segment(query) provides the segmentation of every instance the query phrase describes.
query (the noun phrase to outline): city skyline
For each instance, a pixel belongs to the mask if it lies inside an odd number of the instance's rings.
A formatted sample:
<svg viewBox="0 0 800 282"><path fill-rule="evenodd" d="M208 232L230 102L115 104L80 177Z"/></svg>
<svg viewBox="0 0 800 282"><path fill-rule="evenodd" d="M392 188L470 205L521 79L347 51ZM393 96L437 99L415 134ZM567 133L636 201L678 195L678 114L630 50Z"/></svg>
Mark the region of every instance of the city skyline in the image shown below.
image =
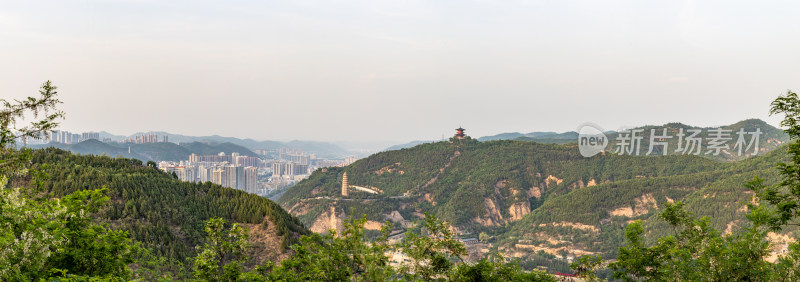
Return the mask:
<svg viewBox="0 0 800 282"><path fill-rule="evenodd" d="M291 1L222 3L170 1L27 1L4 3L0 15L0 91L7 100L36 95L37 86L48 79L58 86L66 117L61 129L77 132L104 130L122 135L149 130L196 136L216 135L265 140L297 140L401 143L414 140L437 140L461 125L475 137L507 132L571 131L588 120L612 130L624 126L681 122L706 128L756 117L776 126L780 117L768 117L768 103L787 89L799 90L800 38L794 36L800 25L791 19L800 2L751 3L742 1L708 2L476 1L329 2Z"/></svg>

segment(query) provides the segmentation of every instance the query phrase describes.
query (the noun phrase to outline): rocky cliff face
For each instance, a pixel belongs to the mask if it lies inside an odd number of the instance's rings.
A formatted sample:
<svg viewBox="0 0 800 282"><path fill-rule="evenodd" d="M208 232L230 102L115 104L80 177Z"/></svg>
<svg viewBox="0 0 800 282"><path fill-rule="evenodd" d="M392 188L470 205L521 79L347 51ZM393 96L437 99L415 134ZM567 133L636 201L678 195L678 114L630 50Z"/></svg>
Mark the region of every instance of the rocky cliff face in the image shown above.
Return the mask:
<svg viewBox="0 0 800 282"><path fill-rule="evenodd" d="M327 210L319 214L308 229L316 233L325 233L331 230L335 230L337 233L341 233L343 229L343 225L346 219L350 216L344 212L337 209L335 205L330 205ZM368 230L380 230L383 223L373 220L368 220L363 227ZM400 216L400 217L402 221L402 216Z"/></svg>
<svg viewBox="0 0 800 282"><path fill-rule="evenodd" d="M510 221L515 221L520 220L524 217L523 216L529 213L530 213L530 206L529 202L525 201L526 202L517 203L513 204L509 209L509 212L511 216Z"/></svg>

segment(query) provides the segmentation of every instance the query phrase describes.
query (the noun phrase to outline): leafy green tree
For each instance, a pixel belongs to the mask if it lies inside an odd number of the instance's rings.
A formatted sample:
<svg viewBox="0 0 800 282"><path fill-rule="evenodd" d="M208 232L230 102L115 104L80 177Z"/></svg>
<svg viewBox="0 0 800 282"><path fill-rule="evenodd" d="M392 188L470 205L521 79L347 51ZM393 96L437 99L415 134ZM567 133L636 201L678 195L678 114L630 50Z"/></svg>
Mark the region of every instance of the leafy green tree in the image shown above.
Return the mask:
<svg viewBox="0 0 800 282"><path fill-rule="evenodd" d="M526 272L521 269L518 263L514 262L507 263L500 257L495 256L490 258L484 258L473 264L464 263L457 266L448 278L449 281L540 281L557 281L554 277L535 270L530 272Z"/></svg>
<svg viewBox="0 0 800 282"><path fill-rule="evenodd" d="M488 242L490 238L490 237L487 233L483 232L480 232L478 238L481 242Z"/></svg>
<svg viewBox="0 0 800 282"><path fill-rule="evenodd" d="M198 247L198 255L194 260L194 273L196 278L206 281L234 281L242 274L242 264L248 259L244 254L248 246L248 235L246 229L235 222L229 229L224 228L227 222L220 218L212 218L207 221L205 225L205 230L207 234L207 243L202 247Z"/></svg>
<svg viewBox="0 0 800 282"><path fill-rule="evenodd" d="M130 276L130 269L126 266L133 262L132 258L137 249L124 231L112 230L93 222L92 215L100 207L106 204L109 199L104 195L105 189L79 191L60 199L31 199L23 196L19 188L0 190L0 269L0 280L32 280L55 276L115 277L124 279Z"/></svg>
<svg viewBox="0 0 800 282"><path fill-rule="evenodd" d="M771 214L765 217L768 225L772 230L780 230L783 226L790 225L800 226L799 218L800 220L800 141L798 141L800 137L800 100L797 94L788 90L787 93L779 97L772 102L770 111L770 115L781 114L785 116L780 125L786 127L785 131L793 141L788 146L788 153L791 159L790 163L778 163L777 167L783 177L782 181L778 184L773 186L765 186L758 180L753 184L753 188L758 194L759 199L768 203L771 205L770 212Z"/></svg>
<svg viewBox="0 0 800 282"><path fill-rule="evenodd" d="M777 167L784 180L773 186L764 185L762 179L756 178L745 186L757 193L753 202L746 203L748 210L746 217L751 224L738 233L725 235L713 228L708 217L697 219L692 213L685 211L683 203L667 204L659 216L671 225L675 234L659 238L653 246L646 246L643 240L645 231L640 220L627 226L625 232L627 244L619 249L619 254L616 261L607 266L614 271L614 277L622 280L727 281L796 281L800 276L800 246L797 242L791 245L788 253L781 256L776 264L765 261L772 248L767 236L767 231L779 231L788 225L796 225L800 211L800 130L800 101L797 94L790 91L772 102L771 114L781 113L787 115L780 125L788 127L786 131L793 141L788 146L788 152L791 158L791 163L779 163ZM600 259L590 261L585 257L572 266L579 270L588 265L596 265Z"/></svg>
<svg viewBox="0 0 800 282"><path fill-rule="evenodd" d="M367 222L366 217L359 218L352 217L344 221L342 234L337 235L336 230L330 230L326 235L313 234L302 238L299 244L292 247L295 252L293 256L281 262L281 266L273 270L269 276L270 280L303 281L342 281L346 280L361 281L387 281L396 274L389 264L388 254L392 249L388 243L389 223L382 225L381 236L368 243L363 225Z"/></svg>
<svg viewBox="0 0 800 282"><path fill-rule="evenodd" d="M192 278L191 270L187 268L182 262L177 260L155 255L152 250L144 248L140 248L133 260L137 267L132 274L132 278L136 280L147 281L169 281L180 280L178 281L188 280Z"/></svg>
<svg viewBox="0 0 800 282"><path fill-rule="evenodd" d="M796 243L789 245L789 252L783 256L779 258L776 264L776 270L773 274L774 281L800 281L800 244L796 242Z"/></svg>
<svg viewBox="0 0 800 282"><path fill-rule="evenodd" d="M538 271L524 272L516 261L506 262L498 255L473 263L461 263L456 266L453 261L466 254L463 244L452 236L449 225L430 215L426 217L422 234L408 233L409 240L393 245L388 243L390 223L383 224L380 237L369 241L364 226L367 220L365 215L360 218L352 216L344 221L342 233L331 230L325 234L313 234L303 237L298 244L293 245L294 255L282 261L280 267L269 261L249 271L243 271L241 264L244 260L242 254L247 247L243 229L233 226L229 229L225 228L226 221L216 218L206 221L207 244L200 249L194 265L196 279L204 281L382 281L409 280L419 281L428 280L463 281L556 281L554 277ZM409 267L391 267L389 254L399 252L413 259Z"/></svg>
<svg viewBox="0 0 800 282"><path fill-rule="evenodd" d="M404 240L399 246L410 260L410 264L404 264L398 269L406 279L421 280L429 281L445 277L452 269L456 262L464 263L463 257L467 254L466 248L461 242L454 238L454 235L449 225L442 221L437 220L434 216L427 213L423 223L421 234L409 233Z"/></svg>
<svg viewBox="0 0 800 282"><path fill-rule="evenodd" d="M20 138L43 138L56 127L63 114L55 108L60 102L56 97L56 88L48 81L42 85L39 98L30 97L24 100L11 102L0 99L3 105L0 111L0 187L5 187L11 177L30 175L37 189L24 189L20 188L0 189L0 281L35 280L58 276L74 279L101 277L108 279L127 279L130 275L129 264L136 249L125 232L108 229L103 225L94 223L92 215L101 207L107 204L110 199L105 195L106 189L77 191L60 199L39 193L48 177L43 171L29 170L32 158L31 149L16 149L16 141ZM45 116L24 127L15 127L25 116L37 119L41 115Z"/></svg>
<svg viewBox="0 0 800 282"><path fill-rule="evenodd" d="M66 209L57 201L32 201L23 196L19 188L0 190L0 280L8 281L19 280L30 280L45 277L48 273L49 269L47 264L50 258L57 249L66 243L66 239L63 233L63 219L67 214Z"/></svg>
<svg viewBox="0 0 800 282"><path fill-rule="evenodd" d="M30 149L16 150L16 141L21 138L41 138L45 136L58 126L58 122L65 115L55 107L62 102L57 99L57 87L47 81L39 88L40 97L29 97L23 100L8 101L4 99L0 99L2 106L0 110L0 187L5 187L10 176L27 173L27 167L30 163ZM26 116L38 119L25 126L17 127Z"/></svg>
<svg viewBox="0 0 800 282"><path fill-rule="evenodd" d="M47 263L54 251L66 241L61 230L61 219L67 214L66 209L56 201L37 201L26 198L24 190L17 188L0 190L0 280L24 280L42 277L48 273ZM2 108L0 112L0 188L4 188L11 177L27 174L31 157L30 150L17 150L16 145L17 138L34 138L48 133L58 125L56 121L64 115L54 108L61 102L57 99L56 87L48 81L41 86L39 98L30 97L24 100L7 101L1 98ZM28 126L17 127L18 123L28 115L37 118L42 114L46 115L43 119L33 122Z"/></svg>
<svg viewBox="0 0 800 282"><path fill-rule="evenodd" d="M695 219L694 214L684 211L682 202L667 204L660 217L668 222L675 230L675 235L659 238L656 244L647 248L643 242L644 229L640 221L634 222L626 228L627 245L620 248L617 261L609 264L609 268L614 269L614 277L625 280L665 280L688 281L706 280L717 281L768 281L774 265L765 260L770 250L770 245L766 238L766 232L757 221L741 233L722 236L720 232L712 227L708 218Z"/></svg>
<svg viewBox="0 0 800 282"><path fill-rule="evenodd" d="M125 231L114 230L93 222L92 214L97 213L98 209L108 204L109 198L104 194L107 189L77 191L63 198L61 202L66 211L67 216L63 218L63 229L59 230L66 239L65 244L50 259L50 264L53 268L58 269L63 273L79 275L128 278L131 272L127 265L133 262L133 257L138 248L131 246L132 242Z"/></svg>
<svg viewBox="0 0 800 282"><path fill-rule="evenodd" d="M593 256L585 255L578 258L575 262L571 263L570 267L575 270L577 276L587 281L599 281L597 276L597 272L603 267L603 261L601 255Z"/></svg>

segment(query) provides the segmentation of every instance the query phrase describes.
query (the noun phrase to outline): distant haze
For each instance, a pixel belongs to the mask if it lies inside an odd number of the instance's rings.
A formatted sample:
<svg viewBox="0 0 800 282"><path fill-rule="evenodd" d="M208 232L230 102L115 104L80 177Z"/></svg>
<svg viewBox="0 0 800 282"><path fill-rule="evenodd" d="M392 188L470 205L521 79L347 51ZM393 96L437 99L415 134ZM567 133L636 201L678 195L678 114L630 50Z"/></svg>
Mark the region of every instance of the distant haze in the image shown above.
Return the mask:
<svg viewBox="0 0 800 282"><path fill-rule="evenodd" d="M630 125L661 124L674 121L701 126L729 124L748 118L761 118L776 126L781 117L768 117L769 102L789 88L800 92L800 1L252 1L234 1L60 0L56 1L5 1L0 4L0 97L7 99L34 96L39 85L49 78L59 87L67 117L61 128L77 132L93 130L124 134L154 130L201 136L215 134L264 140L307 140L360 142L430 140L452 135L462 125L470 136L487 136L502 132L571 131L587 120L611 130Z"/></svg>

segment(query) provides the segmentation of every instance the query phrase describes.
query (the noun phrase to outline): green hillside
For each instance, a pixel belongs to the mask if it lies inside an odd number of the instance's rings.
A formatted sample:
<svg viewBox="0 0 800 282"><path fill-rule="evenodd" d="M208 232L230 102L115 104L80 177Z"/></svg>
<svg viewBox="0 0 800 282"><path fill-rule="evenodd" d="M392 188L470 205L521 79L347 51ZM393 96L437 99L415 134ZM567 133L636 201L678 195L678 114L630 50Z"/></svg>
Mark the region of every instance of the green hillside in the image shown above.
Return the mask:
<svg viewBox="0 0 800 282"><path fill-rule="evenodd" d="M694 156L638 157L610 155L587 159L578 154L576 145L562 145L515 141L498 141L482 142L466 139L452 142L439 142L417 146L413 148L380 153L358 161L345 168L330 168L314 172L311 177L288 190L278 201L285 207L295 209L304 206L325 210L308 203L316 201L329 202L341 199L341 174L346 171L351 185L378 187L383 193L378 195L355 191L337 204L344 205L348 202L367 202L357 205L357 212L365 212L372 220L381 221L386 214L395 208L407 220L425 212L433 213L467 231L477 231L497 227L521 217L514 209L526 214L551 198L594 184L627 180L639 177L653 177L688 174L711 170L726 164ZM304 213L299 215L308 226L316 216Z"/></svg>
<svg viewBox="0 0 800 282"><path fill-rule="evenodd" d="M291 188L277 201L316 233L339 227L336 222L348 216L351 210L358 214L366 214L369 220L377 222L388 220L395 222L395 228L401 229L405 221L421 218L426 211L450 222L465 236L474 236L483 231L495 237L494 246L506 253L531 261L553 256L572 257L584 254L601 253L613 256L624 240L624 227L633 220L641 219L652 225L651 238L665 234L667 226L651 219L667 201L685 201L688 209L701 216L714 216L713 225L721 230L736 231L745 223L741 202L749 200L751 195L743 185L757 175L774 182L777 175L772 166L786 156L785 149L776 150L783 135L768 131L762 140L764 150L759 155L736 162L692 155L642 156L607 154L586 158L580 156L576 144L549 144L509 140L480 142L470 138L425 144L406 149L378 153L343 168L329 168L317 170L307 179ZM342 196L342 176L346 172L348 177L348 196ZM751 120L729 126L758 126ZM371 189L379 193L370 193L361 188Z"/></svg>
<svg viewBox="0 0 800 282"><path fill-rule="evenodd" d="M57 198L75 191L107 187L112 204L100 211L98 221L109 223L115 228L129 231L132 239L154 250L157 255L182 260L196 255L194 247L202 244L205 233L203 229L204 221L215 216L234 222L246 224L255 235L250 234L261 259L285 256L285 248L307 231L298 220L287 213L277 204L265 198L210 183L192 183L180 181L152 167L144 166L140 160L99 156L80 156L55 148L33 150L33 169L40 169L48 174L50 179L44 182L44 189ZM30 185L29 179L14 179L11 187Z"/></svg>
<svg viewBox="0 0 800 282"><path fill-rule="evenodd" d="M518 256L532 256L534 252L522 249L557 251L563 249L573 254L600 253L613 255L623 241L624 227L633 220L645 220L648 232L647 238L657 238L672 233L671 229L664 221L656 220L657 211L663 208L666 202L681 201L687 204L687 209L699 216L709 216L715 228L732 232L741 229L746 222L744 218L746 210L743 203L751 200L752 193L743 185L757 176L764 178L770 183L775 183L779 177L773 165L786 159L786 148L782 147L764 156L752 158L735 163L722 164L701 172L655 177L646 177L610 182L572 191L567 194L548 199L544 204L516 223L502 237L501 247L510 252L516 252Z"/></svg>

